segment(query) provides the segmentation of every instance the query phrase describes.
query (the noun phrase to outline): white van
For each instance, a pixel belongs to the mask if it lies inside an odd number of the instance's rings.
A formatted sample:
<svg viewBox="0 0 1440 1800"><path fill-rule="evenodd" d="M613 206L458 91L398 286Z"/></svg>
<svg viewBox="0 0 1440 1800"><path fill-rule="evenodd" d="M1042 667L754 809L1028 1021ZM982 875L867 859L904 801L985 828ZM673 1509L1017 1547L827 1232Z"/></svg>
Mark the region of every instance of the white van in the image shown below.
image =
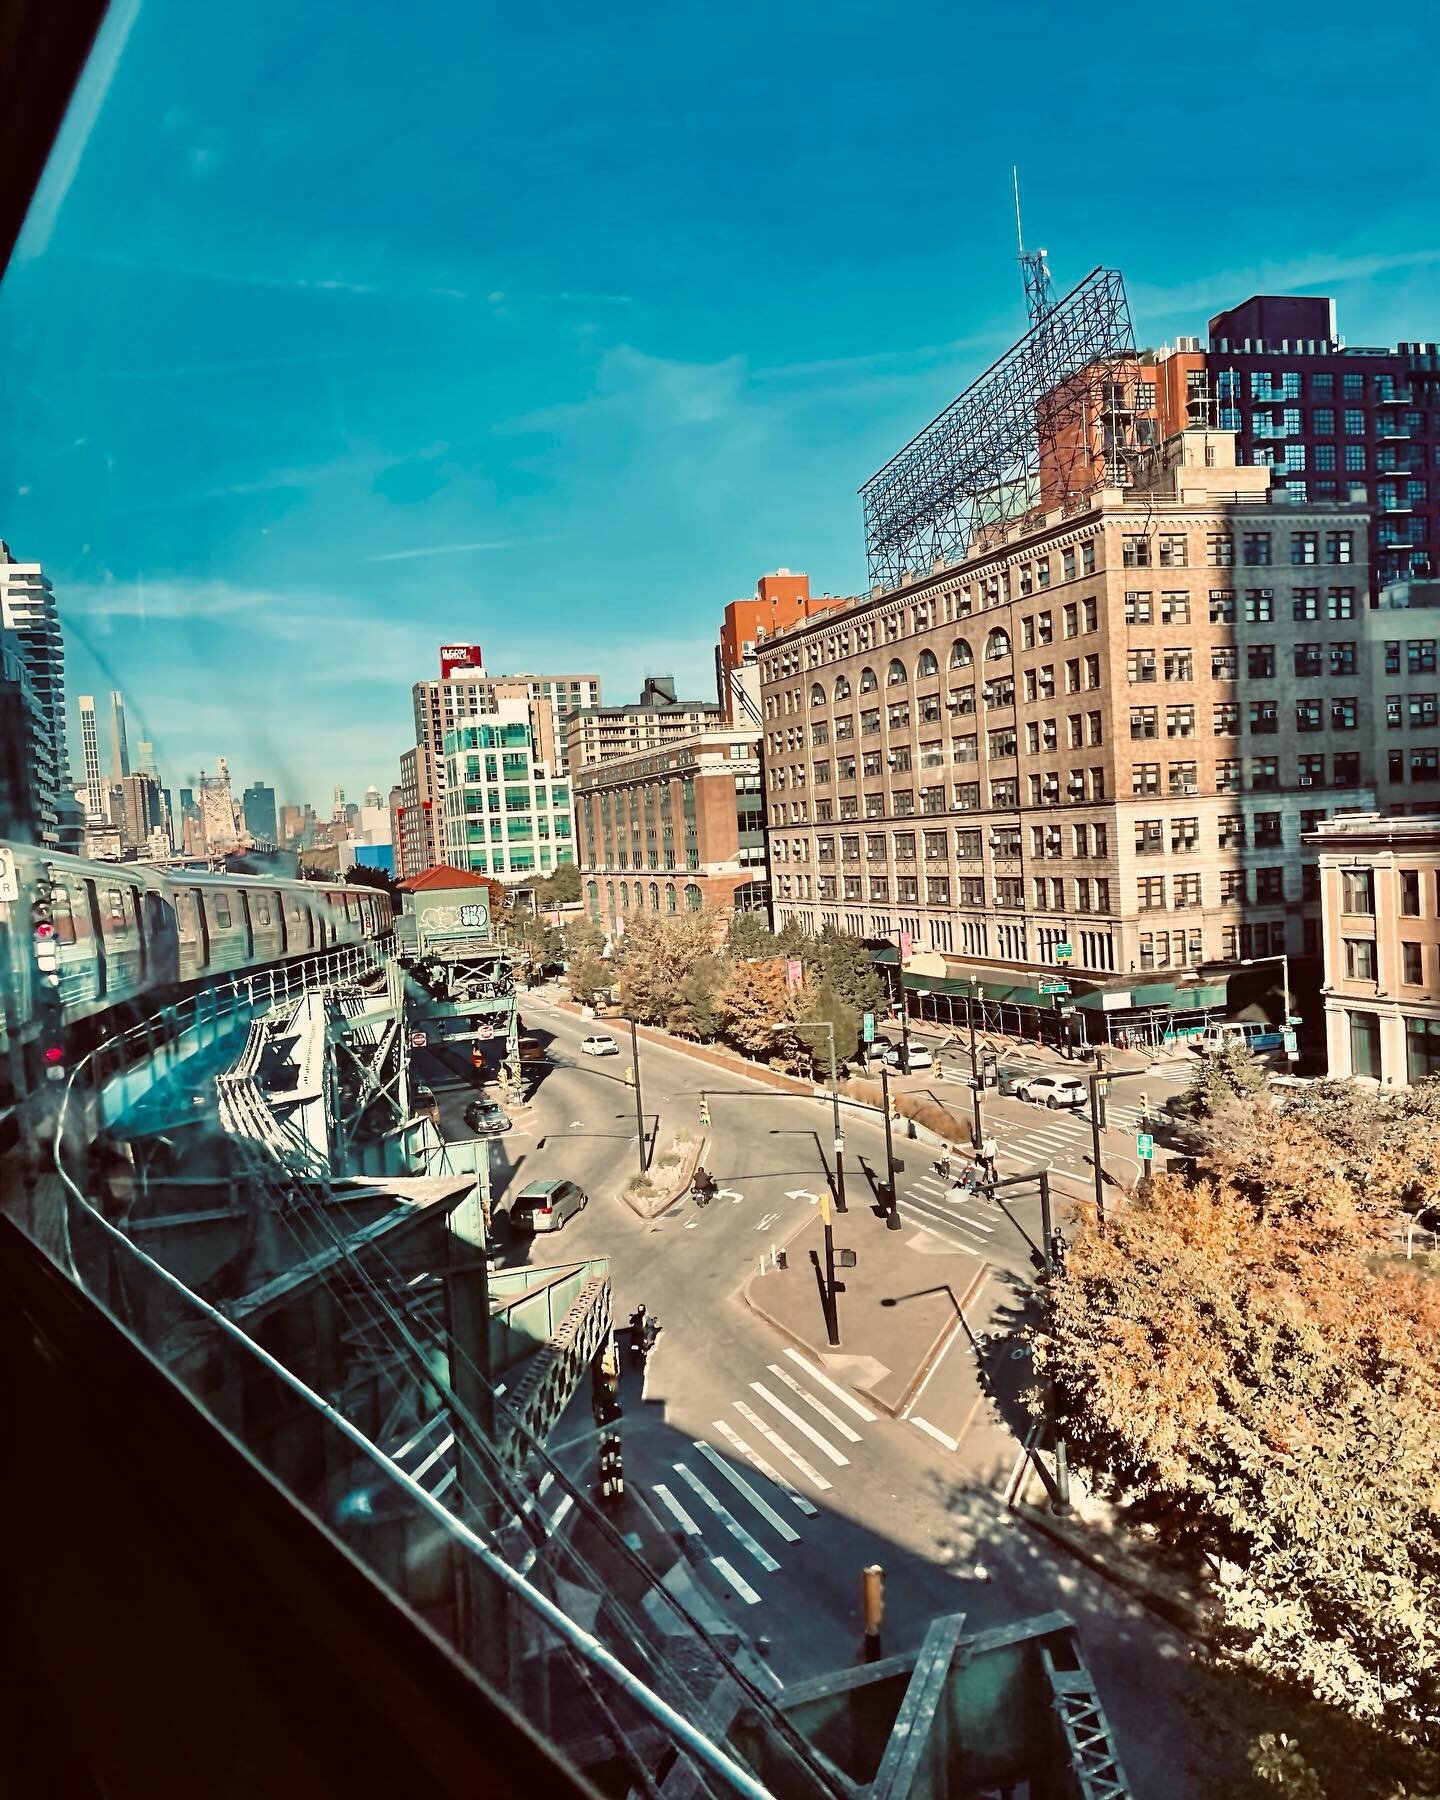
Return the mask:
<svg viewBox="0 0 1440 1800"><path fill-rule="evenodd" d="M1238 1044L1255 1053L1281 1048L1283 1040L1280 1030L1266 1021L1245 1020L1241 1021L1219 1021L1208 1026L1198 1039L1199 1049L1208 1052L1216 1051L1227 1045Z"/></svg>

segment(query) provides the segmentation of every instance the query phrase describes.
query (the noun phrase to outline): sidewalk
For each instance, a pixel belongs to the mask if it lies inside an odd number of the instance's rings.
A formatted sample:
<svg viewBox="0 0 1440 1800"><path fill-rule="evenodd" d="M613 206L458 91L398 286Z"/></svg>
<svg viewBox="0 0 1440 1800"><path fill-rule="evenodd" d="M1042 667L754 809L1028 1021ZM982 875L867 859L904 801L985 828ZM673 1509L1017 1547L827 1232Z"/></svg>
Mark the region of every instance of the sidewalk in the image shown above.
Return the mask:
<svg viewBox="0 0 1440 1800"><path fill-rule="evenodd" d="M802 1350L839 1373L892 1416L902 1416L941 1359L968 1349L966 1308L985 1283L989 1266L925 1230L909 1226L898 1232L888 1231L867 1203L832 1218L835 1247L856 1252L856 1267L836 1271L844 1289L836 1298L840 1344L829 1343L814 1255L823 1271L823 1226L818 1207L785 1244L787 1267L749 1276L741 1289L743 1302Z"/></svg>

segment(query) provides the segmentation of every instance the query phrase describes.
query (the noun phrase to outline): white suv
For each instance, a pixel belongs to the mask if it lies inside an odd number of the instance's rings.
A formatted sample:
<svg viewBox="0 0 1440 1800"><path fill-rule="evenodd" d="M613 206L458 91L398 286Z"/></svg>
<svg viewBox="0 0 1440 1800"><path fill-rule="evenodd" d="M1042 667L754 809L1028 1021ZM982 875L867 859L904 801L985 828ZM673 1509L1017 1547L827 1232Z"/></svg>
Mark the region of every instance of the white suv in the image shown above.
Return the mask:
<svg viewBox="0 0 1440 1800"><path fill-rule="evenodd" d="M1044 1105L1051 1111L1062 1107L1083 1107L1088 1100L1088 1084L1074 1076L1052 1075L1033 1076L1016 1085L1015 1092L1020 1098Z"/></svg>

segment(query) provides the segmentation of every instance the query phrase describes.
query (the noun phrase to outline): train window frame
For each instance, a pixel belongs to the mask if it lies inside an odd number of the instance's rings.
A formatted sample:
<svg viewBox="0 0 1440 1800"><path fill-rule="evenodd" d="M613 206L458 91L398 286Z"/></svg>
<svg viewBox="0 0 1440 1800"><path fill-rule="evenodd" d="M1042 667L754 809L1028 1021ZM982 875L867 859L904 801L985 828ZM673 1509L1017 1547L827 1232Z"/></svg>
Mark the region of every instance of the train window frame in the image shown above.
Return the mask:
<svg viewBox="0 0 1440 1800"><path fill-rule="evenodd" d="M231 908L229 894L217 891L210 896L214 910L214 925L217 930L228 930L233 928L234 916Z"/></svg>
<svg viewBox="0 0 1440 1800"><path fill-rule="evenodd" d="M202 943L201 924L197 891L192 888L182 888L175 893L175 909L177 941L186 945Z"/></svg>
<svg viewBox="0 0 1440 1800"><path fill-rule="evenodd" d="M254 923L259 927L271 927L272 921L269 895L258 891L252 895L255 911Z"/></svg>
<svg viewBox="0 0 1440 1800"><path fill-rule="evenodd" d="M125 900L126 890L119 886L110 886L105 889L105 902L106 910L102 920L103 928L107 935L118 929L123 931L130 922L127 918Z"/></svg>

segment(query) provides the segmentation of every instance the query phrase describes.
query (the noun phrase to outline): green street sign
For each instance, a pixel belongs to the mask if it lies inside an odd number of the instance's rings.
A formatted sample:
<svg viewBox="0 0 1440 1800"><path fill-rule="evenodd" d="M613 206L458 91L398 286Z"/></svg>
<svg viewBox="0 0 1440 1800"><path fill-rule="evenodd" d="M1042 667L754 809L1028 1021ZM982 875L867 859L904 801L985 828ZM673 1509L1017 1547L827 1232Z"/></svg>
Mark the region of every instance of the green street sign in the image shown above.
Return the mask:
<svg viewBox="0 0 1440 1800"><path fill-rule="evenodd" d="M873 1012L865 1012L862 1019L862 1031L863 1041L867 1044L873 1043L875 1038L875 1016Z"/></svg>
<svg viewBox="0 0 1440 1800"><path fill-rule="evenodd" d="M1039 990L1041 994L1054 995L1068 995L1071 991L1069 984L1063 980L1056 980L1048 981L1042 980L1039 984Z"/></svg>
<svg viewBox="0 0 1440 1800"><path fill-rule="evenodd" d="M1153 1135L1147 1132L1138 1132L1136 1138L1137 1155L1143 1160L1152 1160L1154 1153L1154 1140Z"/></svg>
<svg viewBox="0 0 1440 1800"><path fill-rule="evenodd" d="M1061 942L1054 945L1054 956L1056 961L1061 963L1071 961L1073 954L1073 946L1068 942Z"/></svg>
<svg viewBox="0 0 1440 1800"><path fill-rule="evenodd" d="M1285 1029L1282 1034L1284 1051L1291 1056L1298 1054L1298 1040L1295 1031L1291 1029Z"/></svg>

